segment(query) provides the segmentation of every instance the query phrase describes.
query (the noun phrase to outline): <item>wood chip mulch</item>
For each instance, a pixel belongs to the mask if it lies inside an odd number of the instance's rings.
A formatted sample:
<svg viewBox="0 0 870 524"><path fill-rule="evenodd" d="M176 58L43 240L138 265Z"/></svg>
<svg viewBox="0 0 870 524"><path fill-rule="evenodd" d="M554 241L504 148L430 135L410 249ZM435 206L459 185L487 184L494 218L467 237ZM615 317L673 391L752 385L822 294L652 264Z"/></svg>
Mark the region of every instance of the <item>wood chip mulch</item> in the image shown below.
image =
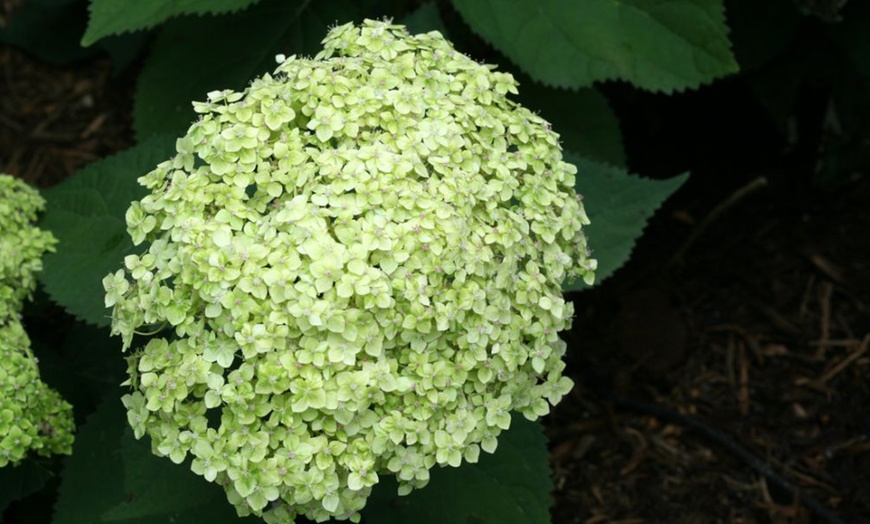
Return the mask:
<svg viewBox="0 0 870 524"><path fill-rule="evenodd" d="M132 144L130 117L131 100L130 89L112 78L112 68L108 59L93 60L87 63L64 66L47 65L17 50L0 45L0 172L13 174L41 188L54 185L89 163L126 148Z"/></svg>
<svg viewBox="0 0 870 524"><path fill-rule="evenodd" d="M556 523L751 523L870 522L870 254L870 213L866 212L870 189L868 177L858 177L844 188L800 205L776 191L760 191L721 216L665 276L637 278L639 268L669 241L689 236L667 215L649 230L649 239L626 270L589 295L578 295L569 367L578 386L547 421L556 488L553 515ZM663 212L677 218L685 214L672 206ZM622 299L611 305L614 294Z"/></svg>

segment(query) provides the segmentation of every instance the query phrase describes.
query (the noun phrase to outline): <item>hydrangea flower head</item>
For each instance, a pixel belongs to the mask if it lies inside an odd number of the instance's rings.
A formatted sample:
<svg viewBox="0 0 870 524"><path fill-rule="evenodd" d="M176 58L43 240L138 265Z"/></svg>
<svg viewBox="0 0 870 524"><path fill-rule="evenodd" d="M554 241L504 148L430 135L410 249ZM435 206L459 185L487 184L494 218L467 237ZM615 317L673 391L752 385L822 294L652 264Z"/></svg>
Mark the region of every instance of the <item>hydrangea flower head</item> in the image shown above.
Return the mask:
<svg viewBox="0 0 870 524"><path fill-rule="evenodd" d="M281 58L275 73L255 80L244 92L218 91L194 107L201 117L177 143L177 155L139 180L152 192L127 211L128 230L136 244L148 242L147 253L126 257L125 268L105 278L107 307L113 307L113 328L129 347L136 331L169 328L128 359L133 392L123 398L135 435L149 434L155 453L180 463L190 456L193 471L222 485L240 514L260 514L269 522L290 522L299 514L319 521L333 516L356 521L379 475L396 475L401 495L428 483L430 468L476 461L481 450L492 453L513 409L532 419L542 416L573 386L562 374L565 345L556 334L568 326L574 310L561 296L561 282L569 277L592 280L595 262L588 259L583 226L589 222L573 188L576 169L563 161L557 136L545 121L507 97L517 89L513 78L461 55L436 32L411 37L402 26L368 21L336 27L324 41L325 49L313 59Z"/></svg>
<svg viewBox="0 0 870 524"><path fill-rule="evenodd" d="M19 179L0 173L0 319L16 316L20 311L25 299L29 298L36 286L35 274L42 270L42 257L45 252L54 250L56 240L49 232L43 231L33 226L38 214L44 207L44 201L37 191Z"/></svg>
<svg viewBox="0 0 870 524"><path fill-rule="evenodd" d="M31 451L45 455L71 452L74 427L71 406L62 399L60 395L41 381L36 359L30 350L30 342L19 320L19 316L24 300L30 296L36 286L35 275L42 267L41 258L46 251L52 251L57 240L49 233L31 225L45 203L39 194L20 180L7 175L0 175L0 467L17 463Z"/></svg>
<svg viewBox="0 0 870 524"><path fill-rule="evenodd" d="M72 450L74 425L71 406L55 391L41 381L37 361L30 349L30 341L18 319L13 317L0 324L0 468L9 464L15 465L31 451L44 456L55 454L70 454Z"/></svg>

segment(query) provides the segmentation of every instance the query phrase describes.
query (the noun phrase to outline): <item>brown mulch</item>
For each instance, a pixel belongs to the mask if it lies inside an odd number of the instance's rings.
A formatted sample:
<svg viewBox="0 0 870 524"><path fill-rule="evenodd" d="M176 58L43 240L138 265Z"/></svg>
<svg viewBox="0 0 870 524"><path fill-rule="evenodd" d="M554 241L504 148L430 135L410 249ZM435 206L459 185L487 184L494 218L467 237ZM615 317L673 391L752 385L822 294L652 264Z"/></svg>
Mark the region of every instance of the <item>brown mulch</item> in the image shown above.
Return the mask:
<svg viewBox="0 0 870 524"><path fill-rule="evenodd" d="M847 522L866 522L870 513L870 245L869 185L866 176L810 205L796 204L770 188L760 189L723 212L666 272L652 271L680 248L705 214L671 203L652 226L629 266L594 290L576 296L576 323L570 337L569 371L578 385L547 420L555 489L552 516L555 523L802 523L831 521L813 515L794 493L779 488L722 442L740 445L798 489ZM40 187L52 186L86 164L131 145L131 87L112 79L109 61L99 59L63 67L45 65L20 52L0 46L0 171L13 173Z"/></svg>
<svg viewBox="0 0 870 524"><path fill-rule="evenodd" d="M119 82L113 80L110 60L103 59L65 66L53 66L37 61L20 51L0 45L0 172L13 174L41 188L54 185L87 164L132 145L131 118L132 99L129 87L119 87Z"/></svg>
<svg viewBox="0 0 870 524"><path fill-rule="evenodd" d="M686 237L688 229L677 221L687 214L671 205L653 226L628 268L590 295L576 296L578 316L572 333L573 357L570 368L578 385L571 398L558 406L548 423L556 488L555 523L752 523L867 522L870 517L870 247L869 179L864 177L802 206L772 190L761 190L724 212L666 275L650 276L640 269L646 261L659 259L664 246ZM745 449L796 489L786 491L734 454L734 444ZM810 496L823 507L815 516L798 496ZM606 305L614 294L621 297L617 305Z"/></svg>

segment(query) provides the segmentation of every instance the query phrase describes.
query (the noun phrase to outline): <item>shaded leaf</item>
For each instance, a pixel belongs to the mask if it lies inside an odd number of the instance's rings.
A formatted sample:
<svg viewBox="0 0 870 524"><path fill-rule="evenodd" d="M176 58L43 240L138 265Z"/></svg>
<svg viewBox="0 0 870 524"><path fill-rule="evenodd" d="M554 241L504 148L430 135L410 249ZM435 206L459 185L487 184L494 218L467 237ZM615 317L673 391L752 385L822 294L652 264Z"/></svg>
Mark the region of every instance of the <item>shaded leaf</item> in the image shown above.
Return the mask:
<svg viewBox="0 0 870 524"><path fill-rule="evenodd" d="M121 350L121 340L117 337L111 337L108 329L103 327L98 328L81 322L73 322L69 328L62 328L66 335L61 343L51 340L59 334L53 330L31 329L32 349L39 360L40 374L43 381L58 392L72 405L77 420L81 420L95 409L109 391L117 391L117 385L126 379L126 363Z"/></svg>
<svg viewBox="0 0 870 524"><path fill-rule="evenodd" d="M731 52L722 0L677 0L666 2L655 0L586 0L582 2L571 0L483 0L472 2L454 0L453 5L475 32L488 41L536 79L550 85L573 88L586 87L597 81L621 79L648 90L668 92L695 87L736 71L737 64Z"/></svg>
<svg viewBox="0 0 870 524"><path fill-rule="evenodd" d="M86 31L80 45L88 46L104 37L153 27L169 19L180 15L197 14L213 14L241 10L260 0L153 0L130 2L123 2L116 0L90 0L90 17Z"/></svg>
<svg viewBox="0 0 870 524"><path fill-rule="evenodd" d="M13 15L7 25L0 29L0 42L21 48L47 62L55 64L64 64L93 57L104 52L112 58L113 70L116 75L128 65L140 51L145 42L142 34L118 36L104 39L94 48L84 48L78 45L86 26L87 14L84 4L77 0L31 0L18 12Z"/></svg>
<svg viewBox="0 0 870 524"><path fill-rule="evenodd" d="M352 0L327 0L315 2L308 0L267 0L231 17L188 18L171 21L161 30L139 77L134 104L134 129L139 140L161 133L177 136L184 133L196 117L192 109L192 101L204 101L209 91L223 89L241 90L251 79L276 68L275 55L280 54L315 54L330 25L348 21L353 18L356 11Z"/></svg>
<svg viewBox="0 0 870 524"><path fill-rule="evenodd" d="M0 30L0 42L21 48L45 61L55 64L63 64L90 57L96 54L97 50L81 48L78 44L81 35L85 29L86 17L84 6L77 2L61 2L45 0L32 0L11 18L8 24Z"/></svg>
<svg viewBox="0 0 870 524"><path fill-rule="evenodd" d="M127 427L121 440L121 450L124 466L124 485L129 498L102 515L105 521L118 521L178 512L208 505L216 505L218 510L207 522L214 522L214 518L238 520L234 508L227 502L225 492L216 484L210 483L190 471L189 461L179 465L173 463L167 458L158 457L152 454L149 439L136 440L131 430Z"/></svg>
<svg viewBox="0 0 870 524"><path fill-rule="evenodd" d="M108 54L112 61L112 75L116 78L138 57L149 41L147 33L134 33L107 37L101 40L95 47L102 49Z"/></svg>
<svg viewBox="0 0 870 524"><path fill-rule="evenodd" d="M106 326L110 324L110 311L104 307L102 280L105 275L118 269L124 256L132 252L134 248L127 233L124 216L131 201L141 198L147 191L135 181L173 153L173 141L165 138L156 138L108 158L91 164L57 186L42 192L47 204L38 226L52 232L58 240L57 252L44 256L44 269L40 277L47 293L70 313L91 324Z"/></svg>
<svg viewBox="0 0 870 524"><path fill-rule="evenodd" d="M768 0L761 2L754 0L726 0L726 10L734 52L742 71L760 68L785 52L797 35L799 26L803 18L797 8L797 3L792 0Z"/></svg>
<svg viewBox="0 0 870 524"><path fill-rule="evenodd" d="M110 394L78 431L72 455L65 460L53 524L71 524L94 523L112 520L130 524L152 524L205 522L213 524L263 523L255 518L240 519L220 488L195 477L185 465L174 465L169 460L152 456L148 441L136 441L127 426L125 411L119 399L119 394ZM192 482L198 480L204 487Z"/></svg>
<svg viewBox="0 0 870 524"><path fill-rule="evenodd" d="M100 522L99 515L109 508L125 500L126 495L123 484L123 465L120 459L120 441L126 423L124 409L117 395L108 395L98 408L77 431L72 455L66 458L56 503L53 524L75 524Z"/></svg>
<svg viewBox="0 0 870 524"><path fill-rule="evenodd" d="M51 476L51 472L40 466L36 461L26 460L16 466L8 465L0 469L0 522L2 522L2 513L10 504L40 490Z"/></svg>
<svg viewBox="0 0 870 524"><path fill-rule="evenodd" d="M573 155L568 155L566 159L578 167L577 192L583 195L585 208L591 223L586 229L589 245L593 252L593 257L599 261L596 273L596 282L603 281L628 260L637 239L641 236L648 220L667 198L685 182L689 174L684 174L665 180L652 180L630 174L623 169L610 166ZM581 282L563 284L564 291L580 290L587 287Z"/></svg>
<svg viewBox="0 0 870 524"><path fill-rule="evenodd" d="M550 493L552 486L547 458L546 440L540 422L531 422L514 413L510 429L500 435L497 451L492 455L482 452L478 464L463 463L459 468L434 468L431 472L431 481L427 486L403 497L396 496L397 485L393 477L382 476L380 482L375 488L363 513L364 523L427 524L458 523L491 524L526 524L549 523Z"/></svg>
<svg viewBox="0 0 870 524"><path fill-rule="evenodd" d="M48 386L59 393L63 399L73 407L74 416L78 421L94 410L105 391L95 392L91 389L91 384L76 373L69 360L59 349L56 344L42 336L46 332L51 330L30 329L31 335L31 349L38 360L40 379ZM119 381L112 385L117 386Z"/></svg>
<svg viewBox="0 0 870 524"><path fill-rule="evenodd" d="M618 119L604 96L597 89L587 88L574 91L546 87L520 77L519 100L525 106L536 111L553 125L553 129L560 135L563 148L574 152L588 158L621 166L625 164L626 158Z"/></svg>
<svg viewBox="0 0 870 524"><path fill-rule="evenodd" d="M433 1L424 4L420 6L400 21L405 25L411 34L415 34L426 33L432 31L437 31L446 36L448 33L438 10L437 3Z"/></svg>
<svg viewBox="0 0 870 524"><path fill-rule="evenodd" d="M72 370L88 382L91 387L99 391L109 385L114 386L127 379L126 372L127 367L122 352L122 343L119 337L111 337L108 329L96 327L77 322L69 331L60 350L69 358Z"/></svg>

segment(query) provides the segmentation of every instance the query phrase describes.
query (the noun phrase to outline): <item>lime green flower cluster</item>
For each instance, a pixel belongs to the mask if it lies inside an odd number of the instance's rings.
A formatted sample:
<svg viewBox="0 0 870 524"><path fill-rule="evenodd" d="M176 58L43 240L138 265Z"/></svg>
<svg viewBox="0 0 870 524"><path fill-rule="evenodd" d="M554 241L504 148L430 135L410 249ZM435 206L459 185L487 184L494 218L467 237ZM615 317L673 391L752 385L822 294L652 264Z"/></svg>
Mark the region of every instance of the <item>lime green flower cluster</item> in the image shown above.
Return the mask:
<svg viewBox="0 0 870 524"><path fill-rule="evenodd" d="M0 467L18 463L30 450L45 455L71 452L74 428L71 406L40 380L37 362L30 349L30 342L20 322L19 315L24 302L36 287L35 273L42 269L41 256L48 251L52 251L56 241L53 236L32 226L37 214L44 207L44 202L38 193L21 181L8 175L0 175Z"/></svg>
<svg viewBox="0 0 870 524"><path fill-rule="evenodd" d="M152 193L130 206L126 218L134 243L150 242L147 252L125 258L125 268L105 277L106 307L113 307L113 329L128 349L137 330L174 329L170 336L153 338L128 360L133 392L123 398L136 436L151 435L154 452L179 464L191 455L193 471L223 486L240 514L261 514L268 522L287 523L299 514L320 521L332 516L356 521L380 475L396 475L402 495L427 484L431 467L477 461L480 450L495 452L498 434L509 427L513 409L532 419L544 415L573 385L562 373L565 345L556 334L569 325L574 309L562 299L560 284L568 277L592 280L595 263L588 255L582 226L589 222L574 189L576 168L562 161L558 138L545 121L505 96L516 91L515 79L461 55L437 32L412 37L402 26L368 21L334 28L324 41L325 49L313 59L283 58L274 74L257 79L243 92L212 92L207 102L194 104L200 118L177 143L177 155L139 180Z"/></svg>

